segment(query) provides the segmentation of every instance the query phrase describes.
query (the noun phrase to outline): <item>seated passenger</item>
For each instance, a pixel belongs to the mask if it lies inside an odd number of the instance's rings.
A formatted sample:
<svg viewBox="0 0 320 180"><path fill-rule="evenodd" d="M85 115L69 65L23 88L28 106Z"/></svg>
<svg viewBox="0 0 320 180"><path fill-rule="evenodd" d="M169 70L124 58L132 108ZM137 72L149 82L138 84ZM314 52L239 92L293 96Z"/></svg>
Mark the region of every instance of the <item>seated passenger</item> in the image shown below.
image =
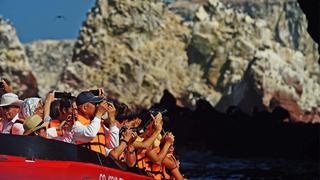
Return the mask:
<svg viewBox="0 0 320 180"><path fill-rule="evenodd" d="M121 133L121 138L118 146L114 148L110 151L109 156L110 157L115 160L120 168L124 170L127 170L127 167L125 166L132 167L135 165L136 160L136 156L134 152L133 142L136 140L137 134L132 131L133 130L127 129L122 132Z"/></svg>
<svg viewBox="0 0 320 180"><path fill-rule="evenodd" d="M19 113L19 121L24 122L25 119L36 114L42 118L43 118L44 115L42 102L40 98L32 97L33 98L28 98L24 100L20 107L21 109ZM22 123L15 123L12 127L12 134L18 135L22 135L24 133L24 129Z"/></svg>
<svg viewBox="0 0 320 180"><path fill-rule="evenodd" d="M41 136L39 137L47 138L46 128L48 124L48 122L44 122L40 116L38 115L34 115L25 119L23 126L25 131L23 135L30 136Z"/></svg>
<svg viewBox="0 0 320 180"><path fill-rule="evenodd" d="M108 102L108 109L107 107L108 116L107 120L104 121L105 128L107 132L107 138L106 136L107 142L107 155L114 148L118 146L119 146L119 131L122 126L127 125L127 117L131 115L133 113L132 112L126 104L117 102L117 101L112 102L114 103ZM131 126L129 127L128 125L129 129Z"/></svg>
<svg viewBox="0 0 320 180"><path fill-rule="evenodd" d="M3 117L2 122L2 126L1 133L8 134L9 134L12 132L12 128L14 124L18 124L19 123L22 127L22 123L24 122L19 121L18 115L20 111L20 105L21 105L23 101L19 99L17 95L12 93L6 93L1 96L1 102L0 106L2 109L2 113Z"/></svg>
<svg viewBox="0 0 320 180"><path fill-rule="evenodd" d="M173 154L172 149L172 145L174 141L174 137L171 132L163 137L163 146L159 147L160 143L161 136L162 135L158 134L157 139L153 141L152 145L139 151L137 155L137 167L143 169L151 176L156 179L173 179L171 178L180 179L184 179L180 172L178 168L179 162L173 160L174 156L172 159ZM148 139L153 135L157 128L153 122L146 126L145 132L141 135L143 139ZM166 171L166 168L170 170L169 175Z"/></svg>
<svg viewBox="0 0 320 180"><path fill-rule="evenodd" d="M108 109L107 107L108 117L106 121L105 119L105 128L107 133L106 140L107 147L106 149L107 155L108 155L115 160L122 169L127 169L125 165L122 164L125 164L130 167L133 167L136 161L136 157L134 153L134 148L132 144L135 140L137 136L135 132L134 134L130 129L127 129L120 134L122 138L119 142L119 128L122 126L120 122L116 120L116 117L119 117L119 115L124 113L123 108L124 106L128 111L125 112L129 112L129 108L124 104L115 102L115 106L110 102L108 102ZM116 105L117 109L115 107Z"/></svg>
<svg viewBox="0 0 320 180"><path fill-rule="evenodd" d="M73 137L74 133L72 130L72 128L76 120L77 116L77 107L74 101L70 99L60 99L52 102L50 114L50 119L53 118L49 123L47 131L48 137L55 140L63 141L69 143L74 143L74 139Z"/></svg>
<svg viewBox="0 0 320 180"><path fill-rule="evenodd" d="M36 114L42 118L43 120L44 116L44 111L43 104L41 99L36 97L32 97L30 98L26 98L21 105L21 110L19 114L19 119L24 120L27 118Z"/></svg>
<svg viewBox="0 0 320 180"><path fill-rule="evenodd" d="M174 178L175 179L184 179L182 174L181 173L179 169L180 167L180 162L175 158L174 153L174 147L172 143L171 145L166 156L161 164L165 166L164 173L165 177L170 177L170 179ZM164 139L162 139L162 143L160 144L160 148L163 148L164 143ZM168 170L169 172L166 171Z"/></svg>
<svg viewBox="0 0 320 180"><path fill-rule="evenodd" d="M73 128L75 141L76 143L94 151L101 153L106 155L106 135L105 130L102 123L102 116L106 113L107 109L107 104L102 98L95 95L88 91L85 91L80 93L76 99L76 103L78 107L78 113L77 120L74 124Z"/></svg>

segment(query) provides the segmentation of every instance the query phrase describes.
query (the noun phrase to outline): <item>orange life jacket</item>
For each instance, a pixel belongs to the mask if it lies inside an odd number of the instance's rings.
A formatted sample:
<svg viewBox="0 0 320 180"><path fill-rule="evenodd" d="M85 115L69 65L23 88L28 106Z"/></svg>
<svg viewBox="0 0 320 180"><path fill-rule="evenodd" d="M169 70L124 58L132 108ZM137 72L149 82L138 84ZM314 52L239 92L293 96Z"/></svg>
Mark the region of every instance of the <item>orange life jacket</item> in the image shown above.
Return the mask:
<svg viewBox="0 0 320 180"><path fill-rule="evenodd" d="M136 167L140 168L138 169L143 169L147 174L155 179L172 179L170 175L166 172L166 169L164 165L163 164L159 165L153 162L148 158L146 154L147 150L145 149L138 153L137 154L137 158ZM158 146L156 146L153 150L157 152L158 154L160 151L160 147Z"/></svg>
<svg viewBox="0 0 320 180"><path fill-rule="evenodd" d="M51 120L48 126L48 128L54 127L58 128L56 129L57 133L58 136L62 136L63 134L63 132L60 128L60 124L61 124L59 120Z"/></svg>
<svg viewBox="0 0 320 180"><path fill-rule="evenodd" d="M82 146L92 150L100 153L104 155L106 155L106 136L104 127L102 123L102 121L100 127L100 128L96 136L89 142L88 143L84 143L80 141L76 141L75 143ZM84 126L88 126L91 122L91 121L92 120L88 119L80 114L78 114L78 121L84 125Z"/></svg>

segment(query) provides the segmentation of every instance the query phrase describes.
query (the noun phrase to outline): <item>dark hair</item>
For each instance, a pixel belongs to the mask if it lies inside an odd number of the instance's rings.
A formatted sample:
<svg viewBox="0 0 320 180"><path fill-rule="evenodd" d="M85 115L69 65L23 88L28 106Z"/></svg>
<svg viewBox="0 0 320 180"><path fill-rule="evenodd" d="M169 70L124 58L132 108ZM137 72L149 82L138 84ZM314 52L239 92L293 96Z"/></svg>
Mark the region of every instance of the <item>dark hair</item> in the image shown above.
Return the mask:
<svg viewBox="0 0 320 180"><path fill-rule="evenodd" d="M50 117L53 119L57 119L59 116L59 111L60 109L60 113L63 109L67 109L71 107L72 107L72 103L74 102L74 99L57 99L59 100L55 100L51 103L50 112Z"/></svg>
<svg viewBox="0 0 320 180"><path fill-rule="evenodd" d="M152 123L152 120L149 110L145 109L141 109L143 110L139 111L139 114L138 112L136 117L138 117L141 121L140 126L139 124L138 128L145 130L147 126L151 123Z"/></svg>
<svg viewBox="0 0 320 180"><path fill-rule="evenodd" d="M60 110L66 109L72 107L72 103L76 100L72 99L61 99L60 102L61 100L60 105Z"/></svg>
<svg viewBox="0 0 320 180"><path fill-rule="evenodd" d="M50 116L52 119L56 119L59 115L60 100L55 100L51 103L50 108Z"/></svg>
<svg viewBox="0 0 320 180"><path fill-rule="evenodd" d="M115 117L117 121L122 122L125 120L132 120L134 118L134 114L130 108L124 103L122 103L118 101L112 101L113 105L115 106L116 112L116 117Z"/></svg>
<svg viewBox="0 0 320 180"><path fill-rule="evenodd" d="M39 136L35 133L37 133L42 129L48 129L45 127L41 127L43 128L40 128L33 132L28 135L29 136Z"/></svg>

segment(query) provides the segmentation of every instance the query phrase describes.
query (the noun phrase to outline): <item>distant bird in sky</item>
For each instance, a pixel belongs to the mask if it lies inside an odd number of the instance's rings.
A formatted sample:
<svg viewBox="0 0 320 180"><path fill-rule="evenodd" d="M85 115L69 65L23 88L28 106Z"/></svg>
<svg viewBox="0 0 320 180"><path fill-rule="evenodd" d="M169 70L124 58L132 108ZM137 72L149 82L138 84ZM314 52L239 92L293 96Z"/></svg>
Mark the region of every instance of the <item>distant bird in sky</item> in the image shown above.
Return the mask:
<svg viewBox="0 0 320 180"><path fill-rule="evenodd" d="M59 15L55 16L55 18L56 22L58 20L66 20L66 17L62 15Z"/></svg>

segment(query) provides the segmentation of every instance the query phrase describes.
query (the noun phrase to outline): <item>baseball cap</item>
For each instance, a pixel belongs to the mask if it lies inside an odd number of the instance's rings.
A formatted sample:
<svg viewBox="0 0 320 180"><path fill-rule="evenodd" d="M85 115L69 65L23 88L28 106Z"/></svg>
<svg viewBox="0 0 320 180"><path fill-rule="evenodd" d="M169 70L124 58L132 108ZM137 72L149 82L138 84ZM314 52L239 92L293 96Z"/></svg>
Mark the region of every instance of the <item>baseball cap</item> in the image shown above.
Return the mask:
<svg viewBox="0 0 320 180"><path fill-rule="evenodd" d="M83 91L85 92L82 92L77 96L76 101L77 106L79 106L83 104L88 103L88 102L96 104L102 102L104 98L96 96L92 93L88 91Z"/></svg>

